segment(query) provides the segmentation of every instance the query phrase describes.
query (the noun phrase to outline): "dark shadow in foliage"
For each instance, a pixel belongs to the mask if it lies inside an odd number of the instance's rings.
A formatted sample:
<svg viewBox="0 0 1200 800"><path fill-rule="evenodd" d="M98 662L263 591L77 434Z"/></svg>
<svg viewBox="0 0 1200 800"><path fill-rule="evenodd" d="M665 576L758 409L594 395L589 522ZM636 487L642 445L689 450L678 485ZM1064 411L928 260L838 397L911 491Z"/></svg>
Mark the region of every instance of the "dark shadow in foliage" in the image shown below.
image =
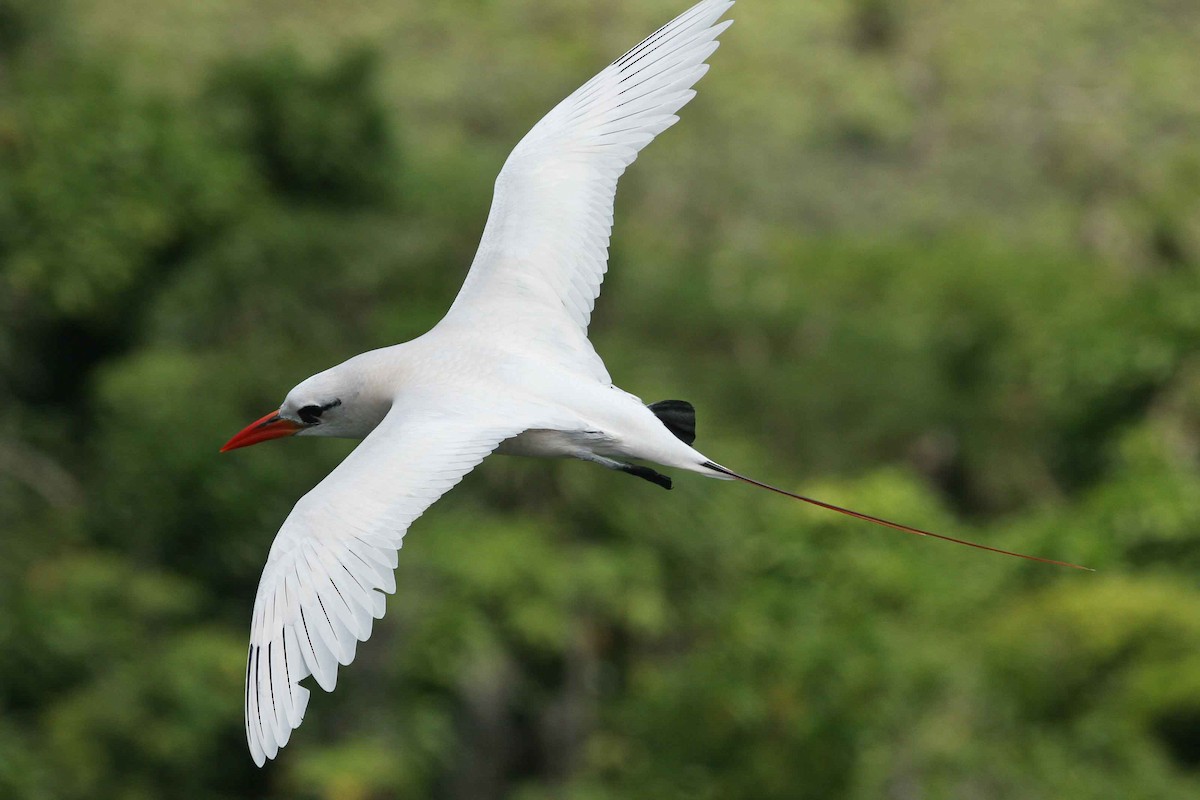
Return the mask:
<svg viewBox="0 0 1200 800"><path fill-rule="evenodd" d="M900 38L900 13L896 6L896 0L859 0L855 3L851 23L850 35L854 47L861 52L885 53L894 50Z"/></svg>
<svg viewBox="0 0 1200 800"><path fill-rule="evenodd" d="M0 60L7 60L19 54L30 44L53 30L57 24L61 6L60 0L0 0Z"/></svg>
<svg viewBox="0 0 1200 800"><path fill-rule="evenodd" d="M1165 712L1154 720L1154 732L1170 754L1175 763L1187 769L1193 770L1200 769L1200 709L1191 707L1174 709Z"/></svg>
<svg viewBox="0 0 1200 800"><path fill-rule="evenodd" d="M396 143L385 110L375 90L378 57L371 51L362 48L343 56L326 70L306 64L293 52L281 50L267 56L232 63L219 72L210 93L220 125L258 160L258 165L273 191L306 202L359 206L391 199L398 166Z"/></svg>

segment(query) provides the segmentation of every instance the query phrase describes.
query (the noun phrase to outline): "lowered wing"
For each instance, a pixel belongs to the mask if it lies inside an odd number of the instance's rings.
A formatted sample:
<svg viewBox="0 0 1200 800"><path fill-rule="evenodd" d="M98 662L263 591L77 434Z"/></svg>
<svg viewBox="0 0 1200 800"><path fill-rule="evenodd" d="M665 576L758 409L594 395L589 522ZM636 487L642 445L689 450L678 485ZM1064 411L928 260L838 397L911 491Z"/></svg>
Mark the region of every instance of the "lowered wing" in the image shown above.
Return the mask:
<svg viewBox="0 0 1200 800"><path fill-rule="evenodd" d="M299 682L311 674L325 691L335 689L338 666L352 662L357 644L370 636L373 621L384 615L384 594L395 591L393 572L405 532L411 523L509 436L551 421L537 408L497 408L481 412L481 404L471 404L471 415L436 409L454 408L453 403L429 403L427 407L395 406L384 421L336 469L297 503L273 542L257 592L252 621L245 690L245 727L251 753L258 766L276 755L302 721L309 693Z"/></svg>

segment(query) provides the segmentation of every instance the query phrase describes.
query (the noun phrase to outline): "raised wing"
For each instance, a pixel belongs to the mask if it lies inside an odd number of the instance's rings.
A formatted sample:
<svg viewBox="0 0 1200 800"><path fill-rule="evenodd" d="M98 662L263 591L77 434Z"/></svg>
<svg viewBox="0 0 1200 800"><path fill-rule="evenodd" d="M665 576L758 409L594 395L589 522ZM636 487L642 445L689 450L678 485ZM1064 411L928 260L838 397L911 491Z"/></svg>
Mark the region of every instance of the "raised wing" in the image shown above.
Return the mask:
<svg viewBox="0 0 1200 800"><path fill-rule="evenodd" d="M574 351L609 380L586 339L586 329L606 268L617 180L643 147L679 119L674 114L696 94L691 88L709 69L705 61L718 46L717 37L732 21L718 22L734 0L705 0L656 31L564 100L535 125L511 153L497 179L491 211L472 267L446 319L485 328L493 335L518 335L529 344L540 343Z"/></svg>
<svg viewBox="0 0 1200 800"><path fill-rule="evenodd" d="M331 474L297 503L273 542L258 590L253 613L245 690L245 718L247 741L256 764L274 757L302 720L310 693L298 683L311 674L326 692L335 689L338 665L352 662L358 642L369 638L373 621L384 615L384 593L395 592L393 572L405 532L412 522L507 438L544 421L531 409L507 409L489 419L465 419L461 414L397 407ZM479 418L480 404L473 404L472 415Z"/></svg>

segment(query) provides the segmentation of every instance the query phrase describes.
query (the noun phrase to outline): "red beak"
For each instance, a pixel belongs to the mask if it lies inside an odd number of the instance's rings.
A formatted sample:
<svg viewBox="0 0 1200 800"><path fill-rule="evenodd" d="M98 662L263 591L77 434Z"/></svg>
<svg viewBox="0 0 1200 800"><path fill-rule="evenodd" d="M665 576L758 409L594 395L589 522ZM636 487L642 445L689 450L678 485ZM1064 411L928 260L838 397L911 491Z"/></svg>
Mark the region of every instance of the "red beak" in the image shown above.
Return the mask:
<svg viewBox="0 0 1200 800"><path fill-rule="evenodd" d="M221 448L220 453L268 440L292 435L306 427L281 417L278 412L273 412L252 423L235 435Z"/></svg>

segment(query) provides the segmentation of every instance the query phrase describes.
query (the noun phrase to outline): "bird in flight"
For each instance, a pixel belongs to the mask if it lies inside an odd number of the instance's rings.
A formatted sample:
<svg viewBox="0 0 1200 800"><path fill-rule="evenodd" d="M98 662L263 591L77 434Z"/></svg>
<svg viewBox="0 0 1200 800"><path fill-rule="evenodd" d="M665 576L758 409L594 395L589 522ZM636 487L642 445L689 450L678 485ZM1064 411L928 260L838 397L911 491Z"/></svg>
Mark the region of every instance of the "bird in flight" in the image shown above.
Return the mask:
<svg viewBox="0 0 1200 800"><path fill-rule="evenodd" d="M695 418L691 404L673 399L648 405L615 385L587 337L589 319L605 272L617 181L642 148L676 121L731 20L720 21L734 0L703 0L643 40L555 107L530 130L511 153L496 180L492 207L475 257L464 284L445 317L427 333L410 342L366 352L303 381L289 392L281 406L229 439L222 452L289 435L356 438L364 441L335 469L296 504L272 544L255 598L245 684L245 728L251 756L259 766L275 756L302 721L310 694L300 681L311 675L326 692L334 690L339 665L348 665L384 611L385 593L393 593L397 554L409 525L490 453L582 459L671 488L671 480L644 462L727 480L738 480L853 517L908 532L1037 561L1074 566L930 533L798 495L740 475L693 449Z"/></svg>

